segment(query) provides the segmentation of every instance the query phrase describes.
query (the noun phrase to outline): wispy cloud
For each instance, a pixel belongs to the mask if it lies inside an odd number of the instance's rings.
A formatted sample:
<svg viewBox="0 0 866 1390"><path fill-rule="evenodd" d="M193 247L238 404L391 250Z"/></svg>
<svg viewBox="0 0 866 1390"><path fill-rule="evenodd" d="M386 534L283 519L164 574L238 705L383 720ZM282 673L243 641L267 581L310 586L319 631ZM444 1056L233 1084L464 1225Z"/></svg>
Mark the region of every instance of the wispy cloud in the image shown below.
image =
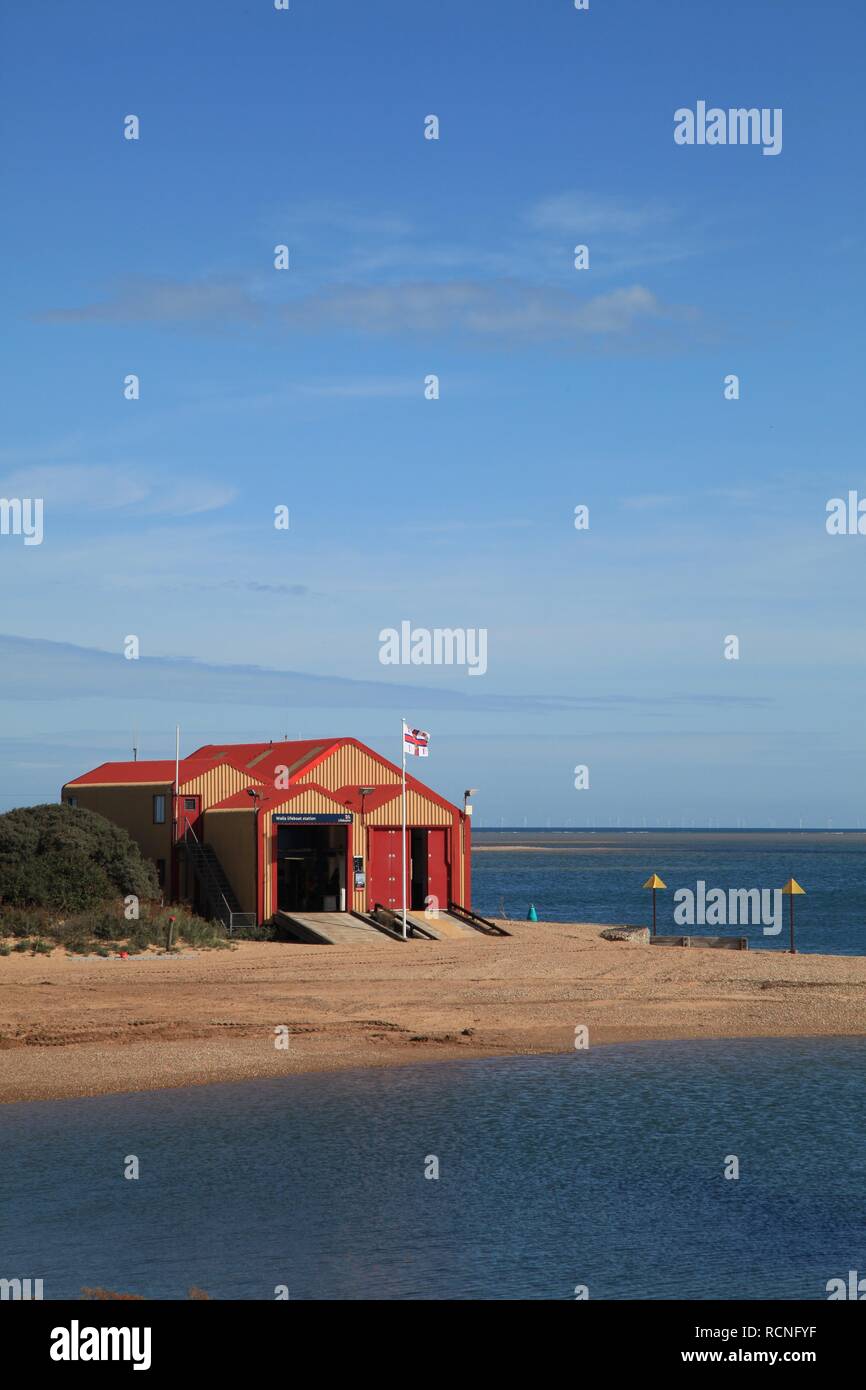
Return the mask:
<svg viewBox="0 0 866 1390"><path fill-rule="evenodd" d="M562 247L582 243L590 245L592 271L606 275L626 275L680 261L706 252L716 239L705 218L690 214L658 198L638 199L598 194L587 191L567 191L539 200L526 213L526 222L540 245L550 248L553 254L562 259Z"/></svg>
<svg viewBox="0 0 866 1390"><path fill-rule="evenodd" d="M197 285L195 294L186 295L184 285L154 298L141 291L120 291L112 301L61 312L63 321L116 320L159 322L194 326L238 320L274 323L293 333L334 331L381 335L437 335L460 333L492 344L551 343L578 345L596 339L614 340L634 337L662 324L684 326L695 320L694 309L662 303L650 289L637 285L589 296L577 289L539 286L513 280L491 282L463 281L417 281L375 286L341 284L268 309L266 317L262 304L253 300L251 289L227 299L220 285L214 286L213 313L204 313L208 285ZM344 394L369 394L370 383L329 388Z"/></svg>
<svg viewBox="0 0 866 1390"><path fill-rule="evenodd" d="M619 197L572 191L555 195L539 200L529 210L526 221L535 229L560 233L566 236L588 236L603 234L635 235L674 221L674 212L670 206L656 199L641 202Z"/></svg>
<svg viewBox="0 0 866 1390"><path fill-rule="evenodd" d="M136 514L158 516L191 516L216 510L228 504L238 493L232 485L195 476L177 480L134 465L80 464L33 464L11 471L0 478L0 495L43 498L47 507L62 513L97 513L135 509Z"/></svg>
<svg viewBox="0 0 866 1390"><path fill-rule="evenodd" d="M733 705L762 706L771 702L766 698L703 693L640 697L615 693L602 696L533 695L517 696L485 690L468 693L436 683L431 672L427 684L385 681L368 681L251 666L199 662L187 659L144 657L132 663L117 653L39 639L0 635L0 699L59 702L88 698L220 705L233 703L285 709L293 705L306 708L395 709L408 699L431 709L545 714L554 710L596 710L632 706L667 707Z"/></svg>
<svg viewBox="0 0 866 1390"><path fill-rule="evenodd" d="M463 281L446 283L415 282L383 287L341 286L283 307L281 317L290 327L311 330L335 329L382 334L444 334L457 332L497 343L580 343L591 339L630 337L661 321L681 323L693 316L692 311L662 303L650 290L638 285L588 297L575 290L561 290L510 281L491 284Z"/></svg>
<svg viewBox="0 0 866 1390"><path fill-rule="evenodd" d="M608 343L659 338L672 330L690 331L698 317L694 308L664 303L650 289L637 285L587 297L576 288L540 286L514 281L415 281L383 286L337 285L267 310L251 294L227 300L217 286L212 313L204 313L207 285L198 285L195 295L186 296L180 284L175 295L162 294L157 304L145 294L120 292L111 302L62 311L63 322L98 320L160 322L197 328L215 325L228 327L232 321L275 325L292 334L335 332L383 336L431 336L459 334L490 346L549 344L574 348L600 340ZM338 395L404 394L405 385L356 383L326 386L320 393ZM306 388L310 395L318 391L314 385Z"/></svg>
<svg viewBox="0 0 866 1390"><path fill-rule="evenodd" d="M197 276L191 279L127 277L81 305L49 308L38 317L52 323L141 323L208 332L269 331L297 334L343 333L398 336L460 334L477 344L515 346L543 343L563 347L602 342L609 345L691 332L698 316L694 307L666 302L644 282L640 270L696 253L706 241L676 208L657 198L638 200L579 190L553 194L515 212L493 249L480 235L456 241L441 227L415 223L406 216L323 202L270 213L266 243L290 245L293 272L270 274L265 260L258 275ZM330 394L358 397L400 393L401 388L360 382L333 388ZM591 243L593 272L580 276L573 270L571 245L585 240ZM598 292L615 274L621 283Z"/></svg>
<svg viewBox="0 0 866 1390"><path fill-rule="evenodd" d="M212 328L231 323L254 324L262 320L263 308L244 280L211 278L185 281L143 277L128 277L117 283L105 298L75 307L50 309L36 315L37 321L60 323L104 322L109 323L137 322L141 323L198 325Z"/></svg>

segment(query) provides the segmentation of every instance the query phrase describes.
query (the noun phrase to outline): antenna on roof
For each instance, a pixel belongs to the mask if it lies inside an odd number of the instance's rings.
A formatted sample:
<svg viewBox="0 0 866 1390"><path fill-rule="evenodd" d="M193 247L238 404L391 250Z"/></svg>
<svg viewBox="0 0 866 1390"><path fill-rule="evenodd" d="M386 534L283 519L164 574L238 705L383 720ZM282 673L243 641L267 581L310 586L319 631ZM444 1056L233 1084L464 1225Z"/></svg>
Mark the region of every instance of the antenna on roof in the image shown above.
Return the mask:
<svg viewBox="0 0 866 1390"><path fill-rule="evenodd" d="M133 745L132 749L133 755L133 761L137 761L138 753L137 730L133 729Z"/></svg>

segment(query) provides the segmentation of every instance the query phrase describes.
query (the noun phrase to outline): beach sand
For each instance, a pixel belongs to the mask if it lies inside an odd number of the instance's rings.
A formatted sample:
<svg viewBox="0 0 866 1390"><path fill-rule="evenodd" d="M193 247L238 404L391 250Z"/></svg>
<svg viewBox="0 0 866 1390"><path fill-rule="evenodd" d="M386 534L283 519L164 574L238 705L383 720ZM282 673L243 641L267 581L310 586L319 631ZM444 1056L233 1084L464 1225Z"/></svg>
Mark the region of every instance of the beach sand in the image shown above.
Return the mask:
<svg viewBox="0 0 866 1390"><path fill-rule="evenodd" d="M590 1044L659 1039L857 1035L866 1033L866 958L647 946L603 942L599 924L505 923L511 938L474 937L450 943L377 941L365 946L311 946L243 942L233 949L136 960L11 955L0 959L0 1098L3 1102L135 1091L313 1071L471 1057L567 1052L573 1048L575 1027L587 1025ZM288 1048L275 1048L276 1028L288 1028Z"/></svg>

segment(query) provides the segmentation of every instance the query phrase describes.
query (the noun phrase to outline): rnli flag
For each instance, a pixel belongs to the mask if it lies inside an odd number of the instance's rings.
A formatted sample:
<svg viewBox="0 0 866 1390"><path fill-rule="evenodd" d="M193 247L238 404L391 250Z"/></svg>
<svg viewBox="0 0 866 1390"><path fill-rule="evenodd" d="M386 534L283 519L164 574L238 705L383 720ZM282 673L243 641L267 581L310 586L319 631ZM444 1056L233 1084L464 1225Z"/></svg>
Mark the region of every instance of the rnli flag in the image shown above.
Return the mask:
<svg viewBox="0 0 866 1390"><path fill-rule="evenodd" d="M404 723L403 728L404 748L406 752L416 756L428 756L429 733L416 729L411 729Z"/></svg>

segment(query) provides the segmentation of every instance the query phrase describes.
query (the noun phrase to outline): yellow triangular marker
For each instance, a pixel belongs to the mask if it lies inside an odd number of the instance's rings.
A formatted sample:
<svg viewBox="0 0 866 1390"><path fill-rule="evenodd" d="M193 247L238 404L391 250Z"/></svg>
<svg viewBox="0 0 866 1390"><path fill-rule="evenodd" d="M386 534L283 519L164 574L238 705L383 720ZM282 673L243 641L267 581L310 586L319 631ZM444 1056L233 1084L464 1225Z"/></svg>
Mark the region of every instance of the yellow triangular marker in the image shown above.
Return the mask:
<svg viewBox="0 0 866 1390"><path fill-rule="evenodd" d="M805 895L806 891L799 884L795 879L790 878L786 884L781 890L783 895Z"/></svg>
<svg viewBox="0 0 866 1390"><path fill-rule="evenodd" d="M642 886L646 889L664 889L668 886L664 882L655 872ZM804 890L798 890L802 892Z"/></svg>

